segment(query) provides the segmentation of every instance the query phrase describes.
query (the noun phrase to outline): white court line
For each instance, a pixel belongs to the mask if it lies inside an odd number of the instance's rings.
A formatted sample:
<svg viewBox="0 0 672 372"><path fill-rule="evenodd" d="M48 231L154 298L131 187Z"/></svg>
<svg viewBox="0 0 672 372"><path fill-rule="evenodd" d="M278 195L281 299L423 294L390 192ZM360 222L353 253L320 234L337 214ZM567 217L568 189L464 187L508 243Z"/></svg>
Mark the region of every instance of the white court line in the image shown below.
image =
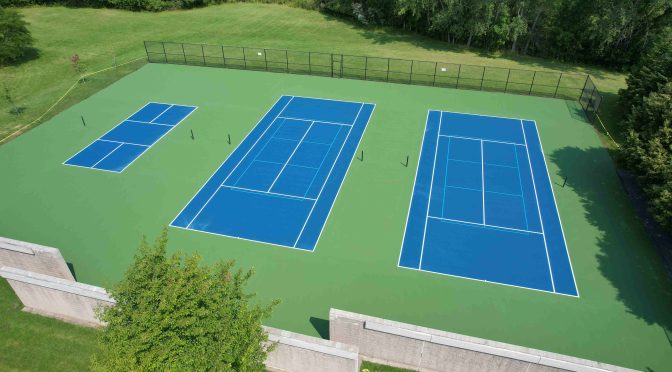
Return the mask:
<svg viewBox="0 0 672 372"><path fill-rule="evenodd" d="M351 126L354 124L350 124L335 122L323 121L311 119L298 118L292 117L278 116L277 119L281 119L292 120L308 122L315 122L325 124L337 125L346 126Z"/></svg>
<svg viewBox="0 0 672 372"><path fill-rule="evenodd" d="M182 228L174 225L175 221L190 204L201 191L210 181L217 173L235 151L235 148L217 168L206 181L190 199L180 211L170 224L171 227ZM257 123L255 127L267 116L284 96L281 96L267 111ZM241 144L248 138L253 131L254 127L253 129L248 132L246 136L242 139Z"/></svg>
<svg viewBox="0 0 672 372"><path fill-rule="evenodd" d="M164 110L152 119L150 122L151 123L162 115L166 112L171 108L175 105L174 104L170 104L169 107Z"/></svg>
<svg viewBox="0 0 672 372"><path fill-rule="evenodd" d="M130 122L142 124L151 125L169 126L172 127L173 125L166 124L160 123L147 122L134 120L126 120L123 122Z"/></svg>
<svg viewBox="0 0 672 372"><path fill-rule="evenodd" d="M453 111L444 111L442 112L459 114L471 116L476 116L489 118L493 118L508 119L518 121L525 120L527 119L515 118L508 117L489 115L485 115L470 113L459 112Z"/></svg>
<svg viewBox="0 0 672 372"><path fill-rule="evenodd" d="M506 227L496 225L492 225L483 223L477 223L466 221L447 218L444 217L428 216L429 219L433 219L465 224L491 228L501 229L534 234L543 235L543 233L529 230L525 230Z"/></svg>
<svg viewBox="0 0 672 372"><path fill-rule="evenodd" d="M108 140L103 139L99 139L95 141L99 141L115 143L126 144L137 146L145 147L149 147L149 145L145 145L133 143L120 141Z"/></svg>
<svg viewBox="0 0 672 372"><path fill-rule="evenodd" d="M343 149L349 138L352 132L353 127L350 127L347 135L342 144L336 157L333 162L329 172L318 194L316 199L320 200L319 199L325 187L328 183L332 172L335 166L338 162ZM295 241L294 246L295 248L298 243L313 212L315 207L319 203L315 202L312 207ZM341 180L341 184L337 193L333 200L332 205L328 213L321 230L316 241L316 245L320 237L324 227L326 225L327 219L332 209L341 186L344 182L345 177L350 167L349 163L345 176ZM362 103L354 121L356 123L359 116L365 104ZM364 133L363 132L360 138L360 142L363 137ZM357 149L355 147L355 152L353 152L353 157ZM364 129L369 125L367 120L367 124Z"/></svg>
<svg viewBox="0 0 672 372"><path fill-rule="evenodd" d="M97 162L91 166L91 168L95 168L98 164L108 157L118 149L122 146L123 146L123 143L120 143L110 152L102 158Z"/></svg>
<svg viewBox="0 0 672 372"><path fill-rule="evenodd" d="M524 144L520 144L512 142L500 141L496 140L492 140L477 138L466 137L462 136L444 135L439 135L442 137L453 138L469 140L487 142L506 144L520 146L525 146Z"/></svg>
<svg viewBox="0 0 672 372"><path fill-rule="evenodd" d="M428 198L426 215L424 223L423 237L422 242L418 269L422 269L422 260L423 260L426 235L429 215L429 211L431 203L431 199L433 190L433 182L435 173L436 165L436 161L438 156L438 152L439 138L441 131L443 112L440 112L439 124L437 132L436 144L434 153L434 157L432 169L432 177L431 175L429 194Z"/></svg>
<svg viewBox="0 0 672 372"><path fill-rule="evenodd" d="M190 228L191 225L205 208L212 199L217 193L222 185L224 185L228 179L235 171L238 167L247 157L251 151L255 148L257 144L264 136L268 130L272 127L275 122L277 118L291 102L294 97L291 97L289 101L285 105L282 109L279 114L274 117L269 125L262 133L241 159L236 165L229 173L222 183L221 182L217 189L213 193L203 205L196 214L190 221L186 228ZM241 143L242 144L249 134L253 132L256 127L275 106L278 103L276 102L262 118L248 134L245 138ZM214 176L224 163L213 173L213 177ZM235 152L235 149L229 156ZM227 159L228 161L228 156Z"/></svg>
<svg viewBox="0 0 672 372"><path fill-rule="evenodd" d="M367 129L369 125L370 120L375 110L376 106L375 104L366 103L362 103L362 109L365 105L369 105L373 106L371 113L365 125L359 140L355 147L355 151L350 159L348 166L344 175L342 178L338 189L336 195L335 195L330 208L323 223L315 244L317 245L325 228L332 210L349 172L351 168L352 160L364 137ZM328 175L326 183L328 181L329 177ZM356 124L357 117L355 121ZM357 116L359 116L359 112Z"/></svg>
<svg viewBox="0 0 672 372"><path fill-rule="evenodd" d="M420 162L421 159L419 158L417 163L415 175L413 179L414 180L413 187L411 195L411 200L409 203L406 222L402 239L402 243L398 260L397 267L401 267L400 264L401 258L403 254L404 244L406 236L406 231L408 227L408 222L410 218L410 213L413 201L413 196L415 195L417 183L416 183L418 172L419 172ZM419 157L421 157L423 152L425 141L426 136L423 135L420 148ZM428 110L426 118L426 123L425 128L426 128L430 113L436 110Z"/></svg>
<svg viewBox="0 0 672 372"><path fill-rule="evenodd" d="M311 250L293 247L291 246L273 243L257 240L245 238L237 236L218 233L198 229L194 228L186 228L170 224L171 227L188 231L194 231L211 235L227 237L245 241L264 244L278 247L289 248L296 251L300 251L309 253L313 253L314 249Z"/></svg>
<svg viewBox="0 0 672 372"><path fill-rule="evenodd" d="M87 169L92 169L100 171L113 173L117 174L121 172L119 171L110 170L99 168L93 168L88 166L84 166L72 164L63 163L63 165L80 168Z"/></svg>
<svg viewBox="0 0 672 372"><path fill-rule="evenodd" d="M481 153L481 159L482 181L482 204L483 224L487 223L486 222L486 218L485 201L485 196L484 175L484 157L483 140L480 141Z"/></svg>
<svg viewBox="0 0 672 372"><path fill-rule="evenodd" d="M452 274L443 273L429 270L425 269L419 269L403 266L397 266L404 269L435 274L457 278L486 283L500 285L508 287L516 288L534 291L541 292L549 294L567 296L567 297L578 298L578 296L557 292L540 289L533 288L504 283L469 277Z"/></svg>
<svg viewBox="0 0 672 372"><path fill-rule="evenodd" d="M534 190L536 203L541 226L542 234L546 253L548 266L553 290L555 293L555 287L554 282L553 273L550 261L550 257L548 252L548 248L544 231L544 226L543 219L541 215L539 201L537 192L536 188L536 184L534 180L534 173L532 168L530 154L527 145L526 137L522 120L520 120L521 129L523 132L523 137L525 141L525 146L528 158L528 162Z"/></svg>
<svg viewBox="0 0 672 372"><path fill-rule="evenodd" d="M302 142L308 134L312 127L314 122L311 122L311 123L306 131L302 137L297 144L295 148L290 155L290 156L284 164L280 171L277 175L272 183L268 189L267 192L271 192L270 191L276 183L287 166L300 146Z"/></svg>
<svg viewBox="0 0 672 372"><path fill-rule="evenodd" d="M260 194L266 194L292 198L297 199L315 201L316 199L297 196L267 191L258 190L240 187L236 186L222 185L218 187L221 188L227 188L237 190L252 192Z"/></svg>
<svg viewBox="0 0 672 372"><path fill-rule="evenodd" d="M314 97L310 97L295 95L293 95L293 97L300 98L312 99L316 100L329 101L340 102L357 104L358 105L367 105L365 104L373 105L375 108L375 104L372 103L362 102L349 101L333 99L322 98Z"/></svg>
<svg viewBox="0 0 672 372"><path fill-rule="evenodd" d="M539 140L539 144L542 154L542 158L544 161L543 165L548 179L553 198L554 203L556 208L556 212L559 221L566 253L568 258L576 291L578 292L576 297L580 297L577 283L575 278L570 255L565 236L564 229L562 223L560 214L553 188L551 179L549 174L542 142L540 136L539 132L537 129L537 125L536 121L530 121L534 123L534 128L536 133ZM524 127L523 130L524 133Z"/></svg>

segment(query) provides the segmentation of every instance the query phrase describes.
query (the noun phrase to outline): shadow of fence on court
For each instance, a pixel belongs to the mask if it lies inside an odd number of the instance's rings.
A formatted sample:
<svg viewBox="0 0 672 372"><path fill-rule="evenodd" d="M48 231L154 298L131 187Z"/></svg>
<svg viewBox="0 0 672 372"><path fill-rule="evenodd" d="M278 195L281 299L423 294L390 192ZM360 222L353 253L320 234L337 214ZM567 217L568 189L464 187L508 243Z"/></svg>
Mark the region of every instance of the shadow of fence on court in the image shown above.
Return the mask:
<svg viewBox="0 0 672 372"><path fill-rule="evenodd" d="M579 101L588 118L591 122L595 120L602 97L589 75L459 64L441 62L365 56L280 49L259 48L168 42L144 41L148 62L193 65L313 75L364 80L498 92L566 99Z"/></svg>

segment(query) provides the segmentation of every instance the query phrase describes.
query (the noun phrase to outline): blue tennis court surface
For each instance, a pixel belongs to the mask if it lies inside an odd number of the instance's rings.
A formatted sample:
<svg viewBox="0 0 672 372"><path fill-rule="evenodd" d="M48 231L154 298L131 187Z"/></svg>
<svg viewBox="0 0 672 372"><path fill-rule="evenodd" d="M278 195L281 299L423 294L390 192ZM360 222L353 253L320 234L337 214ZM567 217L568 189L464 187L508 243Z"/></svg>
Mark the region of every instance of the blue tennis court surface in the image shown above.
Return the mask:
<svg viewBox="0 0 672 372"><path fill-rule="evenodd" d="M536 125L533 121L436 111L429 111L419 164L399 263L401 267L574 296L578 293Z"/></svg>
<svg viewBox="0 0 672 372"><path fill-rule="evenodd" d="M121 172L153 145L194 111L197 107L150 102L135 113L69 159L63 164L114 172Z"/></svg>
<svg viewBox="0 0 672 372"><path fill-rule="evenodd" d="M282 96L172 222L171 226L310 251L314 249L361 138L375 107L371 104L291 96Z"/></svg>

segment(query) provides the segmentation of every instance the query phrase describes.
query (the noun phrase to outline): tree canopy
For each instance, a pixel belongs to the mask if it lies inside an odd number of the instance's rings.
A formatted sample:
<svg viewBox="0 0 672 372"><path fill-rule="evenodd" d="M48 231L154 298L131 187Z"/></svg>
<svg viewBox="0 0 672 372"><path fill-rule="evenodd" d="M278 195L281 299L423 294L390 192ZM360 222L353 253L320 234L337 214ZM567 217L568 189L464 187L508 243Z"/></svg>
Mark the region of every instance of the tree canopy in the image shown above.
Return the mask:
<svg viewBox="0 0 672 372"><path fill-rule="evenodd" d="M197 254L185 257L177 253L166 257L167 233L165 229L153 246L143 240L132 264L121 281L109 291L117 302L116 306L103 309L98 317L107 324L99 336L99 350L93 358L92 367L97 370L221 370L252 371L263 370L268 348L267 337L261 325L262 320L268 317L277 301L267 305L251 304L252 295L245 292L244 287L252 275L253 271L233 270L234 262L219 262L211 266L201 265Z"/></svg>
<svg viewBox="0 0 672 372"><path fill-rule="evenodd" d="M0 65L15 62L21 59L32 45L33 40L27 28L27 24L20 13L13 9L4 9L0 6Z"/></svg>

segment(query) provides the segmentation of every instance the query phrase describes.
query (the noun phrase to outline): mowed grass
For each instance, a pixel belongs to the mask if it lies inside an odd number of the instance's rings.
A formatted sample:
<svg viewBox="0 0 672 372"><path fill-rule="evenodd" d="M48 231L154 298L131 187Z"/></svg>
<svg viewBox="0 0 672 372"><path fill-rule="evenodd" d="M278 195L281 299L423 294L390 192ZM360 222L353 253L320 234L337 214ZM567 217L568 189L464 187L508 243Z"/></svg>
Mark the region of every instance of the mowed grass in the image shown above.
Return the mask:
<svg viewBox="0 0 672 372"><path fill-rule="evenodd" d="M69 371L79 371L88 369L90 357L96 347L96 334L95 330L70 324L21 311L23 306L9 285L5 280L0 280L0 351L0 370Z"/></svg>
<svg viewBox="0 0 672 372"><path fill-rule="evenodd" d="M90 72L144 55L143 40L158 40L291 49L413 59L523 69L585 73L591 74L607 98L606 108L613 111L617 90L625 86L624 75L600 69L522 56L471 50L417 35L394 30L366 28L313 11L277 5L251 4L226 4L199 9L153 13L137 13L107 9L76 9L60 7L38 7L22 9L36 42L40 57L19 65L0 68L0 80L11 88L17 105L26 109L22 115L16 116L9 113L11 107L4 100L0 101L0 140L38 117L62 95L78 77L69 62L70 55L79 54L82 63ZM70 102L55 108L57 112L119 77L120 73L105 74L95 77L96 84L76 88ZM614 126L619 116L606 114L611 131L617 133Z"/></svg>

